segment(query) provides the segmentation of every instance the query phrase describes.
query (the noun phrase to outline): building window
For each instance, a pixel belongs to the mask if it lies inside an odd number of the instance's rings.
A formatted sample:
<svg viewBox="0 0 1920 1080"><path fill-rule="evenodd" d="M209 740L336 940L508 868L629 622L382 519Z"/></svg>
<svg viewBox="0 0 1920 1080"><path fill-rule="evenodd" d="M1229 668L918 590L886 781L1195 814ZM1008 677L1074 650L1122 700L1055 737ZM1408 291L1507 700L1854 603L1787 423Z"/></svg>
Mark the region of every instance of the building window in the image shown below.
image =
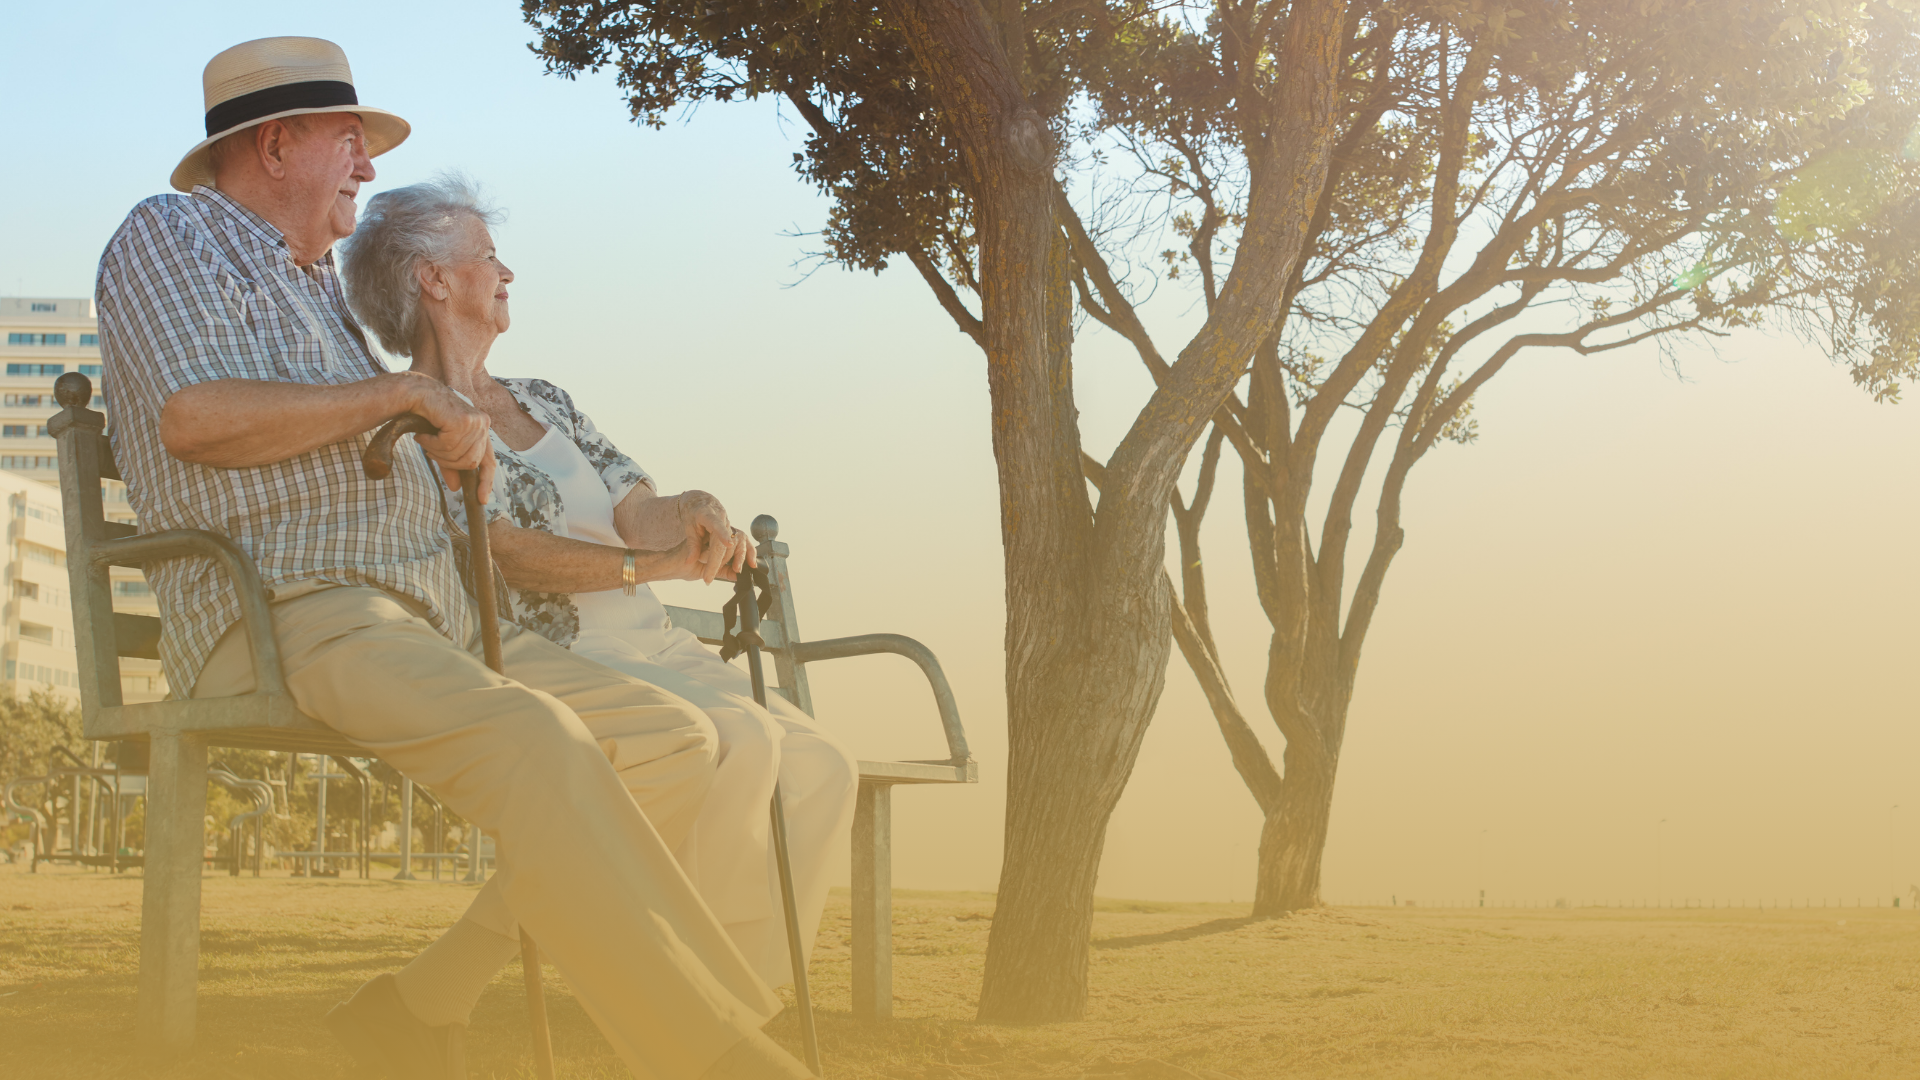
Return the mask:
<svg viewBox="0 0 1920 1080"><path fill-rule="evenodd" d="M152 593L150 585L144 581L114 581L112 585L112 594L117 597L151 597Z"/></svg>
<svg viewBox="0 0 1920 1080"><path fill-rule="evenodd" d="M104 394L95 394L92 399L91 406L96 409L104 409L106 405L106 399Z"/></svg>
<svg viewBox="0 0 1920 1080"><path fill-rule="evenodd" d="M53 302L36 302L31 303L30 309L32 313L55 313L57 310L57 303Z"/></svg>
<svg viewBox="0 0 1920 1080"><path fill-rule="evenodd" d="M25 394L9 393L0 398L0 402L7 406L42 406L46 395L38 394Z"/></svg>
<svg viewBox="0 0 1920 1080"><path fill-rule="evenodd" d="M31 561L47 563L57 566L66 566L65 552L51 548L30 542L23 541L20 545L22 556Z"/></svg>
<svg viewBox="0 0 1920 1080"><path fill-rule="evenodd" d="M14 579L12 583L13 595L18 598L38 600L39 596L39 584L22 579Z"/></svg>
<svg viewBox="0 0 1920 1080"><path fill-rule="evenodd" d="M56 685L71 687L77 686L77 677L75 673L43 665L7 660L5 664L5 678L31 680Z"/></svg>
<svg viewBox="0 0 1920 1080"><path fill-rule="evenodd" d="M66 369L64 364L8 363L6 367L6 374L10 376L56 376L64 373Z"/></svg>
<svg viewBox="0 0 1920 1080"><path fill-rule="evenodd" d="M19 625L19 634L22 639L49 644L53 643L53 631L51 627L22 621Z"/></svg>
<svg viewBox="0 0 1920 1080"><path fill-rule="evenodd" d="M76 369L79 373L93 377L100 377L102 370L102 365L98 364L79 364Z"/></svg>
<svg viewBox="0 0 1920 1080"><path fill-rule="evenodd" d="M20 546L22 555L28 560L46 563L57 566L66 566L65 552L30 542L22 542Z"/></svg>
<svg viewBox="0 0 1920 1080"><path fill-rule="evenodd" d="M0 469L11 470L23 470L54 469L58 467L58 458L53 455L0 455Z"/></svg>
<svg viewBox="0 0 1920 1080"><path fill-rule="evenodd" d="M23 424L0 425L0 437L12 438L27 437L28 433L28 426Z"/></svg>
<svg viewBox="0 0 1920 1080"><path fill-rule="evenodd" d="M96 347L100 344L98 334L81 334L79 337L79 345L83 347ZM97 373L97 365L92 373ZM86 370L83 365L82 370Z"/></svg>
<svg viewBox="0 0 1920 1080"><path fill-rule="evenodd" d="M9 332L6 344L12 346L66 346L66 333L27 333Z"/></svg>

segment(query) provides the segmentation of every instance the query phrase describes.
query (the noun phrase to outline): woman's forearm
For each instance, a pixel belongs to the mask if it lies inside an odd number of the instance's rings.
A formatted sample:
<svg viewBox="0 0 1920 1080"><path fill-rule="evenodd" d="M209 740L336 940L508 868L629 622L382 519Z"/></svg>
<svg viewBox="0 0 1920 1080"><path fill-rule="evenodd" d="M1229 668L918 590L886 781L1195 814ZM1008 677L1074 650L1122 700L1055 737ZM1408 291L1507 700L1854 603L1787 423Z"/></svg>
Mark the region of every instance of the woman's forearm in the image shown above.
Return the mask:
<svg viewBox="0 0 1920 1080"><path fill-rule="evenodd" d="M494 558L508 584L514 588L559 593L592 592L622 587L625 550L560 536L538 529L520 528L498 519L489 526L489 540ZM687 559L684 540L679 548L667 551L636 551L636 577L639 582L680 579L686 575Z"/></svg>
<svg viewBox="0 0 1920 1080"><path fill-rule="evenodd" d="M616 531L627 544L636 549L657 550L678 542L687 535L687 528L681 516L678 497L659 496L648 481L636 485L615 505L613 517Z"/></svg>

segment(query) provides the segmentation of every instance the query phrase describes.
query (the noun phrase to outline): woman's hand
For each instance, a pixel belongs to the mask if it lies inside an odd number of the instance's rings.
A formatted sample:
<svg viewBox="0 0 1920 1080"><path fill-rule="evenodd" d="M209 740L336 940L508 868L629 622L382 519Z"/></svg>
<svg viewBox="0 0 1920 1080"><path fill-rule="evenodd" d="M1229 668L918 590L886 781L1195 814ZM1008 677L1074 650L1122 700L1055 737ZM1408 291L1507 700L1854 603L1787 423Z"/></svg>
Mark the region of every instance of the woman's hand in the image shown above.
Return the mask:
<svg viewBox="0 0 1920 1080"><path fill-rule="evenodd" d="M713 495L696 489L674 496L655 496L650 488L640 484L622 501L615 518L622 536L633 548L651 557L656 567L651 580L667 579L713 581L717 577L732 581L745 566L757 566L757 557L749 537L731 525L724 507Z"/></svg>

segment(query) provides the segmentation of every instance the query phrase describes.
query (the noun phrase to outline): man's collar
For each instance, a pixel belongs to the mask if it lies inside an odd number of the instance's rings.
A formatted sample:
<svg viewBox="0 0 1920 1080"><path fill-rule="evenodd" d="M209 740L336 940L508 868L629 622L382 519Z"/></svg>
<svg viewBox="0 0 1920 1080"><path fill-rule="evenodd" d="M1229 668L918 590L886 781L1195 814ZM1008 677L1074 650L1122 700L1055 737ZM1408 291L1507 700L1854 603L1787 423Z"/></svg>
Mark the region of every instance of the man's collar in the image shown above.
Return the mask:
<svg viewBox="0 0 1920 1080"><path fill-rule="evenodd" d="M266 220L239 203L230 196L209 185L195 185L190 195L212 201L236 217L242 225L254 233L270 247L278 247L284 251L287 247L283 232Z"/></svg>

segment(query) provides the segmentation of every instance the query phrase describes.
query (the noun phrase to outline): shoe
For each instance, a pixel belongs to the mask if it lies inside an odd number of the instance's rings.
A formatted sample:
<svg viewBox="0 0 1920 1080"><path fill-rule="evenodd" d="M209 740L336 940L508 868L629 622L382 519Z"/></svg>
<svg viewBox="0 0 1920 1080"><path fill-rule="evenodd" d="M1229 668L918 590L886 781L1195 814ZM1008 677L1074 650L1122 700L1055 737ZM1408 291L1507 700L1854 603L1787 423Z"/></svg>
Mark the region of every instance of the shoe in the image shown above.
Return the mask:
<svg viewBox="0 0 1920 1080"><path fill-rule="evenodd" d="M431 1028L408 1011L392 974L379 975L361 986L349 1000L335 1006L326 1016L327 1026L363 1066L393 1080L466 1080L464 1053L464 1025L452 1024Z"/></svg>

